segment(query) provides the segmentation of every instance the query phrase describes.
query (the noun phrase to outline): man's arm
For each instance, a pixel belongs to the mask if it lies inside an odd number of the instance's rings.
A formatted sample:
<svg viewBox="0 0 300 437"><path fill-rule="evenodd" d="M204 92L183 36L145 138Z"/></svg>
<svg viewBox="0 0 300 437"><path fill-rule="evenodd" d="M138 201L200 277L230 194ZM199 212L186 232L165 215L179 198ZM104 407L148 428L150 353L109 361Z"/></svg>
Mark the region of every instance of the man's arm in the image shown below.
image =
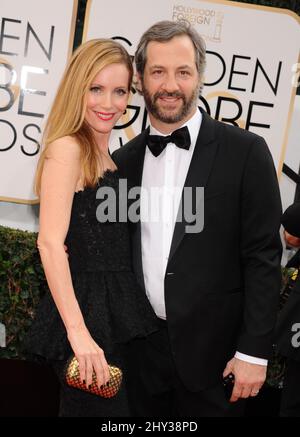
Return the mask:
<svg viewBox="0 0 300 437"><path fill-rule="evenodd" d="M279 231L282 211L280 195L277 177L271 155L265 141L257 136L251 147L245 168L241 196L241 260L243 272L245 292L243 322L236 350L241 353L264 359L270 358L272 353L273 331L277 316L281 278L281 270L280 265L282 248Z"/></svg>
<svg viewBox="0 0 300 437"><path fill-rule="evenodd" d="M256 137L251 146L245 168L241 193L241 260L243 272L245 293L244 304L243 322L238 341L236 356L227 363L223 376L233 373L235 377L235 382L231 401L256 395L266 379L266 361L257 362L258 359L267 360L271 355L273 334L277 313L281 280L281 273L280 264L282 247L279 233L281 214L281 203L277 177L271 155L265 142L262 138Z"/></svg>

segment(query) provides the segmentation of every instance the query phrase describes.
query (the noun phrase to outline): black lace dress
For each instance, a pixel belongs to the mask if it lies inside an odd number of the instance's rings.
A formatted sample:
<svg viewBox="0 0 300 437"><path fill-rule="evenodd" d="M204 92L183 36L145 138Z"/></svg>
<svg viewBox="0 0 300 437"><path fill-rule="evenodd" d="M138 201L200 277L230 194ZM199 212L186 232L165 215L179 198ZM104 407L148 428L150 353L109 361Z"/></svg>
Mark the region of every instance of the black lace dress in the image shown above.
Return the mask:
<svg viewBox="0 0 300 437"><path fill-rule="evenodd" d="M119 172L107 170L95 188L87 188L74 194L69 230L65 242L68 248L69 261L74 290L87 327L93 338L104 351L107 361L120 366L124 365L122 353L125 344L131 339L144 336L156 330L156 317L144 292L138 287L132 269L130 251L130 240L127 221L122 222L118 221L119 187ZM39 305L35 319L26 339L25 350L31 354L43 357L58 364L59 373L63 372L65 362L73 352L68 341L65 328L49 291ZM120 408L116 406L118 397L108 400L68 387L63 387L64 391L62 398L67 397L67 401L61 408L61 415L78 415L99 416L126 415L125 396L121 393L122 400ZM103 223L97 220L97 213L101 212L99 208L105 213L110 213L110 221ZM101 200L96 198L98 188L104 189L111 196ZM75 396L74 402L69 400ZM101 401L105 405L98 406ZM108 198L113 201L108 203ZM114 405L108 408L108 404Z"/></svg>

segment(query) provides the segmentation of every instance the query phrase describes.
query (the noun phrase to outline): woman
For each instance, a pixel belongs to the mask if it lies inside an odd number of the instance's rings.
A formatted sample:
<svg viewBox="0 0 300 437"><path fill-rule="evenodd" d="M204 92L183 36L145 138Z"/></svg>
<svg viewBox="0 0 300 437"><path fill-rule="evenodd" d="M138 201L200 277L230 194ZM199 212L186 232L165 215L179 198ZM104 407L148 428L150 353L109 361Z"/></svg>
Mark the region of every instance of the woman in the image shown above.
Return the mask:
<svg viewBox="0 0 300 437"><path fill-rule="evenodd" d="M60 416L128 416L128 411L124 383L115 398L107 399L67 386L64 374L67 361L73 353L78 358L81 379L88 387L92 381L92 372L96 373L98 386L105 384L109 381L108 362L124 369L123 356L124 343L133 338L145 335L155 330L155 317L146 297L137 288L131 268L128 223L111 222L99 223L95 214L100 201L95 198L98 188L109 187L115 191L117 205L119 180L117 169L109 154L108 146L111 130L126 109L133 72L130 57L123 47L112 40L99 39L86 42L77 49L70 60L57 92L47 123L44 136L45 147L39 161L36 179L36 188L40 198L40 229L38 239L38 246L50 291L42 301L27 340L27 351L49 359L60 378L61 386ZM64 245L69 249L67 254Z"/></svg>

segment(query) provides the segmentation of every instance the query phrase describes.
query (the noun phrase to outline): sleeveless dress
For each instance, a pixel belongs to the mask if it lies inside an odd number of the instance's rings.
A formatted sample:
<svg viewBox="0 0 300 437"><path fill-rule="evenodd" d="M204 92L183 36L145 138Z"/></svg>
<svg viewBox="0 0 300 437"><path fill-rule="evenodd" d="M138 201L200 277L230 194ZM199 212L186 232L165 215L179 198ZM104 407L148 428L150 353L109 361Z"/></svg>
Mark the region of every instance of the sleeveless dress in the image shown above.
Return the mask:
<svg viewBox="0 0 300 437"><path fill-rule="evenodd" d="M74 194L69 228L65 242L67 246L70 268L74 291L82 312L85 323L92 337L104 351L107 361L111 364L124 366L122 352L124 345L131 339L145 336L157 330L157 323L155 314L145 294L138 286L132 268L130 246L130 238L127 220L122 222L118 220L119 212L119 175L118 171L107 170L99 180L97 186L92 188L88 187ZM36 317L28 333L25 343L25 351L32 356L44 357L51 362L60 362L64 364L73 352L68 341L65 328L49 291L41 301L36 313ZM108 400L74 389L68 388L67 390L76 390L75 397L82 396L88 413L88 404L86 400L86 396L93 402L97 400L107 402ZM110 221L104 222L98 222L96 214L98 208L111 213ZM97 199L97 192L99 188L104 188L105 192L113 193L112 202L108 202L107 198ZM71 415L70 409L74 415L82 415L82 407L78 407L78 414L74 410L74 404L65 415ZM113 415L108 411L104 411L103 416ZM63 373L63 365L59 369Z"/></svg>

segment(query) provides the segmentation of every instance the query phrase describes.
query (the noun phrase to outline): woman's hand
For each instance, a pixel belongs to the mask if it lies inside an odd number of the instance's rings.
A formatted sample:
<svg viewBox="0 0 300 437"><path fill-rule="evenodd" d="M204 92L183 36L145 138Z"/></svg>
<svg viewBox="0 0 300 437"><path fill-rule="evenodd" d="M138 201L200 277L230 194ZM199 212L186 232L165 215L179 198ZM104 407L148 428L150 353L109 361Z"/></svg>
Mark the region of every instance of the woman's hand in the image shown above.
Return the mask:
<svg viewBox="0 0 300 437"><path fill-rule="evenodd" d="M97 379L97 384L99 388L110 380L109 368L105 357L104 352L93 339L85 326L75 327L67 329L68 338L75 355L78 361L81 381L86 383L87 388L92 382L93 371L95 371Z"/></svg>

